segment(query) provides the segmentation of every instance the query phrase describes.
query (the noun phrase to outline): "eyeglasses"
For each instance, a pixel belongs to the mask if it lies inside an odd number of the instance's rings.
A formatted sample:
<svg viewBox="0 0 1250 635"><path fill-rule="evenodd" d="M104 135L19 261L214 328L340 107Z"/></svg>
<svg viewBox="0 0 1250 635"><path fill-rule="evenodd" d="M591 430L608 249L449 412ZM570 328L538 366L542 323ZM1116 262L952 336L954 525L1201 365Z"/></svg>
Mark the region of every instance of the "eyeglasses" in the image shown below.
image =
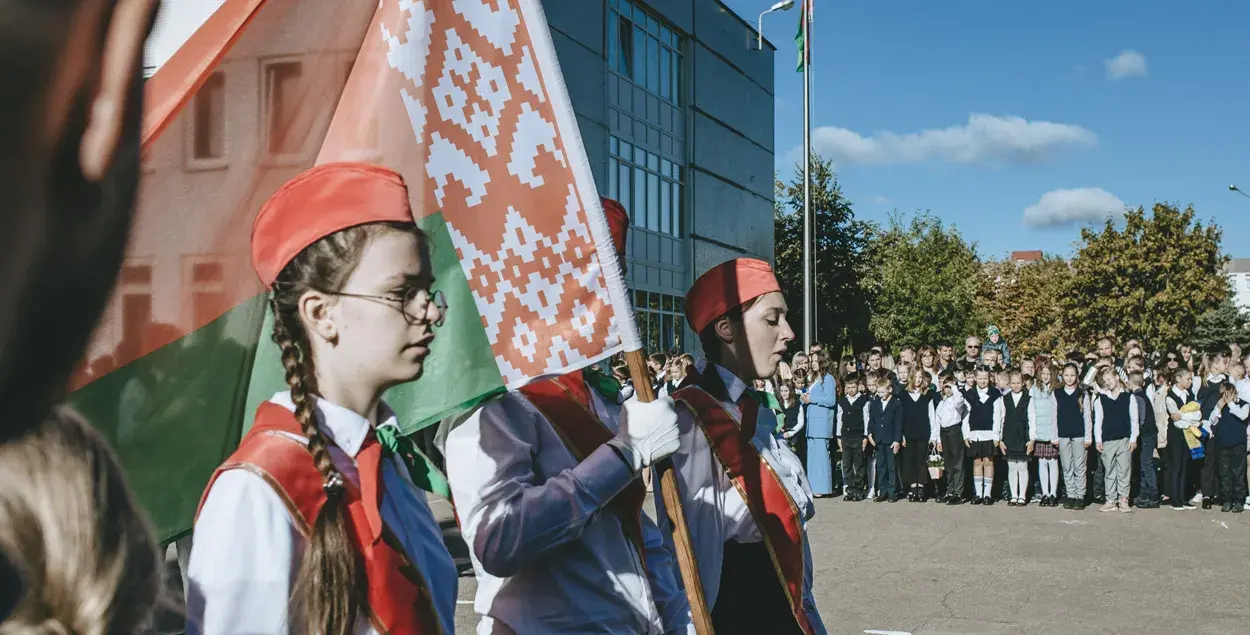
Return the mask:
<svg viewBox="0 0 1250 635"><path fill-rule="evenodd" d="M400 311L408 325L431 324L435 327L443 326L449 306L441 290L436 290L432 292L427 289L414 287L406 289L402 297L379 295L357 294L351 293L322 291L327 294L375 301ZM438 318L431 323L427 318L429 308L432 303L438 310Z"/></svg>
<svg viewBox="0 0 1250 635"><path fill-rule="evenodd" d="M981 349L981 345L966 345L966 348L970 350L977 350Z"/></svg>

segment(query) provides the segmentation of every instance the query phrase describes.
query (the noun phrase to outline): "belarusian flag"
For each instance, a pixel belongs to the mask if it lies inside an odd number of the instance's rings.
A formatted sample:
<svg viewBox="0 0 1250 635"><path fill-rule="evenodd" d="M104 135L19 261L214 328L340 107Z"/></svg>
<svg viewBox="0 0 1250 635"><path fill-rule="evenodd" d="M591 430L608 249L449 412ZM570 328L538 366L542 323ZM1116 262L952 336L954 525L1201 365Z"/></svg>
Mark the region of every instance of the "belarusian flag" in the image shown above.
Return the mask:
<svg viewBox="0 0 1250 635"><path fill-rule="evenodd" d="M613 248L539 0L225 0L148 81L144 133L144 180L127 264L112 304L70 400L111 438L127 470L130 483L168 541L189 530L199 497L211 472L237 444L259 402L286 388L266 309L267 296L249 266L251 223L261 204L286 180L317 163L360 159L387 165L405 175L416 220L431 235L433 266L451 307L420 381L387 394L409 434L540 375L580 368L639 343Z"/></svg>
<svg viewBox="0 0 1250 635"><path fill-rule="evenodd" d="M802 3L800 13L798 29L795 38L796 46L798 53L798 62L796 72L803 72L805 68L806 64L810 63L810 29L812 21L812 4L815 0L801 0Z"/></svg>

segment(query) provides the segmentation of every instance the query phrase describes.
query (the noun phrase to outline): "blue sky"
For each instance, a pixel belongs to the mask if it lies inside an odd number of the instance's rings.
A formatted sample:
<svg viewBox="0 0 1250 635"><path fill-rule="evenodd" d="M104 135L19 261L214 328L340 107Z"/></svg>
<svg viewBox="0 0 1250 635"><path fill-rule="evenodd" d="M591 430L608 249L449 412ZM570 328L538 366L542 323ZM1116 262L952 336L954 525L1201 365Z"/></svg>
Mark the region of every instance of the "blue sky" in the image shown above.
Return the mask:
<svg viewBox="0 0 1250 635"><path fill-rule="evenodd" d="M1125 205L1149 207L1158 200L1194 205L1201 219L1213 219L1224 228L1224 248L1233 257L1250 257L1250 200L1227 190L1231 182L1250 192L1250 2L1060 1L1041 3L970 1L816 0L813 40L813 124L815 149L836 160L843 189L862 218L884 221L892 210L928 209L978 243L983 256L1000 257L1012 250L1037 249L1069 256L1081 226ZM802 142L802 75L794 72L797 9L765 16L765 34L776 46L776 165L788 181ZM773 0L724 0L751 23Z"/></svg>

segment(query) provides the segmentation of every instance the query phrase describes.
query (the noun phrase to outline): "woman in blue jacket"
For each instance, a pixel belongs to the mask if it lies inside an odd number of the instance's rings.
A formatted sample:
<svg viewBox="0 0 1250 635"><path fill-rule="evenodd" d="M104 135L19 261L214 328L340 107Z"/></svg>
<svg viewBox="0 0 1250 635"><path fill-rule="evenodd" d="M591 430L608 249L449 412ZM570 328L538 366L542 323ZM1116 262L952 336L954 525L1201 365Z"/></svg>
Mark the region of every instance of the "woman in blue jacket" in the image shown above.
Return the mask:
<svg viewBox="0 0 1250 635"><path fill-rule="evenodd" d="M807 463L806 467L813 492L818 497L825 497L834 495L833 450L836 444L835 415L837 403L837 386L825 352L819 351L810 356L809 367L809 390L803 399L806 404Z"/></svg>

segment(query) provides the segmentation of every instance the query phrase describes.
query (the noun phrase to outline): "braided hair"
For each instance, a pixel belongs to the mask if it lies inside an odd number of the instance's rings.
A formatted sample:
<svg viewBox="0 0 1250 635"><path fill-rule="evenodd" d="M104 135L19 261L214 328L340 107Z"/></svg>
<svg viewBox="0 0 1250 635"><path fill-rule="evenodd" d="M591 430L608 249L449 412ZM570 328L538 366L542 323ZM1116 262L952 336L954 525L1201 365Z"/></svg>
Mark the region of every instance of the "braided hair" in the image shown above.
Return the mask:
<svg viewBox="0 0 1250 635"><path fill-rule="evenodd" d="M303 617L306 632L322 635L350 635L366 602L367 580L346 524L347 511L342 499L344 478L331 459L329 449L330 442L316 425L317 371L307 331L299 315L299 301L308 290L334 292L342 289L358 265L365 248L374 237L385 231L410 232L424 242L424 234L412 223L373 223L349 228L326 237L306 248L282 269L272 285L270 307L274 316L273 341L281 348L281 359L295 412L312 459L323 478L327 500L311 523L311 533L291 598L292 615Z"/></svg>

